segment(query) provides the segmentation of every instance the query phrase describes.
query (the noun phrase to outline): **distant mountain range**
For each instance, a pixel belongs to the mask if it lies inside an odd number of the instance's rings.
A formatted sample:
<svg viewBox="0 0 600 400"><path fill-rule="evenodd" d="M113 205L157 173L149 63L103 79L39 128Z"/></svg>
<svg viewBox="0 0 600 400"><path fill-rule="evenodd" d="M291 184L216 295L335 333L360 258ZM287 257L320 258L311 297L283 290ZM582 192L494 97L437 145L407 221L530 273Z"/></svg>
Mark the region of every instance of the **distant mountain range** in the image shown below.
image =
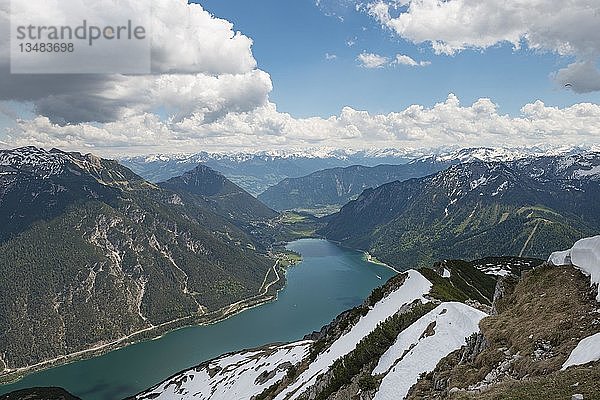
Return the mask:
<svg viewBox="0 0 600 400"><path fill-rule="evenodd" d="M365 189L372 188L394 181L402 181L412 178L426 176L444 169L453 164L453 161L443 162L428 159L412 161L406 164L396 165L380 165L372 167L367 167L359 165L322 170L300 178L287 178L275 185L270 187L258 196L258 199L276 210L308 210L334 208L339 208L362 193Z"/></svg>
<svg viewBox="0 0 600 400"><path fill-rule="evenodd" d="M287 178L300 178L320 170L358 165L368 167L386 164L391 165L398 165L419 159L424 162L446 164L476 160L485 161L505 161L534 156L566 154L573 154L589 151L596 147L558 147L506 148L439 149L433 152L429 150L387 149L361 150L331 149L325 148L307 149L300 151L279 151L271 150L252 153L214 153L202 152L194 154L160 154L119 158L119 162L144 178L152 182L160 182L184 174L201 163L219 172L251 194L257 195ZM375 187L374 182L366 182L367 187ZM321 184L328 185L329 178L325 175L326 180ZM377 182L386 183L380 178Z"/></svg>
<svg viewBox="0 0 600 400"><path fill-rule="evenodd" d="M400 165L381 165L370 167L356 165L348 167L322 170L299 178L287 178L263 192L257 197L264 203L277 210L316 210L325 212L338 209L343 205L357 197L366 189L377 187L390 182L422 177L441 171L453 165L463 163L479 161L486 162L507 162L535 157L534 155L542 153L558 153L566 156L577 149L568 150L564 149L542 152L538 149L529 149L531 151L483 148L472 148L422 157Z"/></svg>
<svg viewBox="0 0 600 400"><path fill-rule="evenodd" d="M328 224L320 233L331 239L352 247L365 249L380 259L402 269L428 264L442 257L475 259L485 256L516 255L534 257L544 256L548 249L564 247L578 238L600 232L600 152L580 155L528 158L507 162L473 162L456 165L431 176L386 184L375 189L366 190L354 201L349 202L338 213L326 218Z"/></svg>
<svg viewBox="0 0 600 400"><path fill-rule="evenodd" d="M0 355L0 374L15 372L22 368L95 347L102 348L158 334L184 323L222 317L221 308L239 301L260 301L273 294L262 290L263 283L272 272L275 260L267 256L266 244L251 233L277 214L219 174L205 167L199 167L183 176L158 185L148 182L116 162L87 155L28 147L0 152Z"/></svg>
<svg viewBox="0 0 600 400"><path fill-rule="evenodd" d="M156 155L120 158L120 162L141 176L153 182L165 181L175 176L179 176L201 164L205 165L223 174L228 178L252 194L257 195L273 185L288 177L300 177L322 169L360 164L361 165L372 166L384 163L400 164L408 161L415 156L405 151L390 149L386 150L360 151L321 149L298 152L286 152L266 151L254 153L240 153L226 154L202 152L190 155Z"/></svg>

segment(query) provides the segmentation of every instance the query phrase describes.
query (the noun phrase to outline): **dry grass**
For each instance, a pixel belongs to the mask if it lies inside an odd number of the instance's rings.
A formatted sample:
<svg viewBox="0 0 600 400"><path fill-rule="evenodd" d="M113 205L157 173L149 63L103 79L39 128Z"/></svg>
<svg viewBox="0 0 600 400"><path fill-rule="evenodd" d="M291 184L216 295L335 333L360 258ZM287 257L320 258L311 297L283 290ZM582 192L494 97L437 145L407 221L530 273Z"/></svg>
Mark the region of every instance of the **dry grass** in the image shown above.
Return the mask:
<svg viewBox="0 0 600 400"><path fill-rule="evenodd" d="M473 361L460 363L462 354L459 350L441 361L434 372L422 378L410 395L412 399L530 399L534 400L569 399L572 394L581 393L585 399L600 399L600 361L587 366L570 368L566 371L559 371L572 350L581 339L600 331L600 313L589 279L573 267L552 267L545 265L524 274L520 282L515 282L503 299L496 304L500 314L483 319L480 326L488 345ZM483 393L459 392L449 396L446 390L454 387L464 389L479 383L502 362L514 357L514 361L500 381L487 387ZM447 382L442 388L436 387L436 382Z"/></svg>

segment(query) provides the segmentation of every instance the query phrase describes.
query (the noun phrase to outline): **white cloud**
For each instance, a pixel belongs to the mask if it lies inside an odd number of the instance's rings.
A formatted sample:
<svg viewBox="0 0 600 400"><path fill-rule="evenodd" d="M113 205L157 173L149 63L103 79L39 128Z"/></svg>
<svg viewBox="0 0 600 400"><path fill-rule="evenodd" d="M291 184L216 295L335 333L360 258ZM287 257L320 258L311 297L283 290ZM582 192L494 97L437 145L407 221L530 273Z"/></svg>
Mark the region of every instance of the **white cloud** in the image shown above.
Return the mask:
<svg viewBox="0 0 600 400"><path fill-rule="evenodd" d="M335 54L325 53L325 59L329 61L333 61L333 60L337 59L337 55Z"/></svg>
<svg viewBox="0 0 600 400"><path fill-rule="evenodd" d="M362 67L370 69L379 68L383 67L389 63L389 58L387 57L372 53L364 52L358 55L357 59L360 63Z"/></svg>
<svg viewBox="0 0 600 400"><path fill-rule="evenodd" d="M212 17L198 5L189 5L183 0L156 0L160 6L155 13L157 29L152 35L156 36L154 74L135 76L112 75L108 76L7 76L7 60L0 51L0 107L3 99L32 104L41 116L10 115L0 109L5 118L15 119L1 145L6 146L34 145L95 152L105 155L128 152L140 153L211 150L249 150L259 148L279 148L323 146L346 148L390 147L411 148L429 148L447 145L473 146L555 144L554 145L600 143L600 105L584 103L564 108L550 107L539 101L524 106L519 116L513 117L499 113L497 104L484 98L464 107L454 95L433 106L413 105L403 110L386 114L374 114L344 106L339 115L326 118L295 118L279 111L267 98L273 87L269 75L257 68L251 50L252 40L236 32L229 22ZM600 79L592 62L578 61L556 73L555 79L579 91L595 90ZM364 68L381 68L392 65L425 66L429 61L419 61L402 54L390 57L364 52L356 58ZM432 43L446 52L458 51L460 47L484 47L497 42L497 38L475 44L459 40L454 42L439 35ZM370 11L384 22L393 22L388 4L378 3ZM444 10L447 3L472 4L466 0L450 0L437 5ZM411 1L408 13L415 4L433 3L429 0ZM7 27L0 12L0 34ZM444 13L438 24L451 24ZM409 23L406 33L418 29ZM533 47L533 35L524 38ZM477 31L476 26L463 29Z"/></svg>
<svg viewBox="0 0 600 400"><path fill-rule="evenodd" d="M416 67L423 67L431 65L431 62L427 61L417 61L409 56L401 54L397 54L391 61L389 57L376 54L363 52L356 58L360 63L361 67L370 69L381 68L388 66L401 65Z"/></svg>
<svg viewBox="0 0 600 400"><path fill-rule="evenodd" d="M523 106L518 118L498 113L498 106L489 99L483 98L463 107L455 95L450 94L446 100L431 107L413 105L401 111L384 114L376 114L344 107L339 115L326 118L317 117L297 119L286 113L278 112L274 104L269 103L250 111L229 113L215 120L206 121L200 113L179 121L162 121L154 114L137 115L107 124L82 124L66 126L56 125L44 117L19 122L19 126L11 131L8 142L18 145L34 144L47 147L59 147L110 154L124 151L142 153L178 151L189 152L206 149L219 150L250 150L258 148L281 148L322 146L345 148L436 148L442 146L525 146L542 144L549 145L568 145L595 144L600 142L600 105L583 103L564 108L550 107L539 101Z"/></svg>
<svg viewBox="0 0 600 400"><path fill-rule="evenodd" d="M0 0L0 33L4 33L0 45L0 100L28 101L33 103L40 114L63 124L95 121L103 123L155 111L159 108L168 112L173 118L180 119L201 113L206 119L214 119L228 112L248 111L265 104L272 87L269 75L257 69L251 49L253 40L233 30L231 22L213 17L198 4L188 4L186 0L152 0L152 75L9 75L9 61L7 43L9 25L8 18L8 0ZM91 10L111 8L124 13L128 5L139 6L144 0L125 0L115 9L113 0L99 0L92 3L85 3ZM52 2L48 2L48 10L32 10L41 15L55 15L61 8L52 7Z"/></svg>
<svg viewBox="0 0 600 400"><path fill-rule="evenodd" d="M551 52L564 56L575 56L581 62L587 63L588 69L600 57L600 3L596 0L571 0L565 1L545 0L528 1L518 0L491 1L469 0L424 0L384 1L380 0L367 6L368 13L385 26L389 28L401 37L416 44L429 43L436 53L450 55L466 49L485 49L503 43L511 43L517 50L524 44L531 49ZM580 91L598 90L593 82L589 86L580 85ZM578 80L585 80L584 75L577 75ZM572 66L571 73L577 69Z"/></svg>
<svg viewBox="0 0 600 400"><path fill-rule="evenodd" d="M531 49L548 50L563 55L571 55L575 54L597 56L600 52L600 33L597 28L600 11L600 6L596 0L573 0L557 2L553 0L524 1L520 0L490 1L464 0L411 0L388 3L381 1L370 4L368 8L370 14L402 37L416 43L429 42L438 46L439 52L451 53L469 48L485 49L502 42L509 42L518 48L523 40ZM392 12L398 5L404 8L397 17L392 16Z"/></svg>
<svg viewBox="0 0 600 400"><path fill-rule="evenodd" d="M417 67L418 66L422 67L431 65L431 62L427 61L418 61L420 62L415 61L412 57L406 55L398 54L397 54L395 58L394 63L397 64L411 66Z"/></svg>

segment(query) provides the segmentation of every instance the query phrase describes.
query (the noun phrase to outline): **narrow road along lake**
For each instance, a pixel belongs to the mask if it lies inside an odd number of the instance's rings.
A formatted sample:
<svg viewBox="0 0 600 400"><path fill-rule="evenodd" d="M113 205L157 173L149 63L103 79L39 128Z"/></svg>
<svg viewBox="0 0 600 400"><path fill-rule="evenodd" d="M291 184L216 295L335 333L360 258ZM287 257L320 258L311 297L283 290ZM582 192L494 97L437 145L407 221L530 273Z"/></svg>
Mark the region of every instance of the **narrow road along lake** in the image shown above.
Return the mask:
<svg viewBox="0 0 600 400"><path fill-rule="evenodd" d="M92 359L76 362L29 375L15 384L0 386L0 394L23 388L38 386L60 386L85 400L118 400L150 387L178 372L225 353L270 343L296 340L328 323L341 312L361 303L375 287L379 286L396 273L388 268L365 261L363 253L343 248L325 240L304 239L289 243L288 248L301 254L304 260L287 272L287 285L279 294L278 300L246 311L213 325L182 328L155 340L135 344Z"/></svg>

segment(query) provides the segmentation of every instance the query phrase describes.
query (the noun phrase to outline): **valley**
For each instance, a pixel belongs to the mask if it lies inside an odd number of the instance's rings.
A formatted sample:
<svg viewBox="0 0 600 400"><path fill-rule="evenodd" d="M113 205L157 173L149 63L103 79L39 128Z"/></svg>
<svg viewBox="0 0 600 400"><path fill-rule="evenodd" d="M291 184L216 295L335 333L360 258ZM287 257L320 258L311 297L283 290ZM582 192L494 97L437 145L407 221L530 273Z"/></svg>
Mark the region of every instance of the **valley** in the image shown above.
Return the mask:
<svg viewBox="0 0 600 400"><path fill-rule="evenodd" d="M598 204L591 200L599 196L598 153L520 158L481 159L490 154L475 149L450 156L418 159L398 166L352 167L315 172L304 178L287 178L271 193L294 201L285 188L292 183L307 193L301 202L274 207L285 211L276 212L220 173L202 164L156 185L114 162L76 153L26 148L0 154L3 211L0 218L16 221L2 233L0 265L8 275L29 262L47 268L41 271L50 285L19 290L19 282L39 282L27 275L19 281L3 281L8 293L24 293L25 323L50 326L50 341L33 354L21 349L26 340L41 341L36 335L13 333L1 360L4 382L18 380L1 387L0 394L35 386L59 386L86 400L119 399L139 393L137 399L164 398L174 387L183 398L230 398L233 389L244 398L322 400L346 399L355 390L368 392L369 399L391 399L401 390L407 397L415 390L427 390L422 375L440 367L441 361L470 343L466 338L479 333L479 323L498 311L498 289L540 269L550 254L600 230ZM340 205L334 214L316 216L301 210ZM19 214L16 197L32 205L32 212ZM195 365L161 385L149 388L166 377ZM17 314L20 306L5 299L5 308ZM63 326L53 327L57 317L43 315L53 308ZM340 191L332 198L324 188L336 186ZM465 390L468 395L481 383L469 382ZM26 296L34 296L41 304L31 307ZM245 371L253 364L257 373L250 378ZM88 325L75 330L70 324L82 321ZM209 386L188 386L195 378ZM367 184L381 178L381 184L371 189ZM61 246L54 247L51 237L59 237ZM409 351L412 358L397 357ZM216 375L222 368L232 373Z"/></svg>
<svg viewBox="0 0 600 400"><path fill-rule="evenodd" d="M409 0L263 0L0 0L0 163L0 400L600 400L600 28L600 0L537 1ZM21 34L39 26L37 38Z"/></svg>
<svg viewBox="0 0 600 400"><path fill-rule="evenodd" d="M228 318L215 323L188 321L195 326L177 329L151 340L155 336L150 336L136 343L102 355L29 374L16 383L0 386L0 394L23 388L38 386L60 386L87 400L109 400L120 399L134 394L183 369L228 352L260 346L272 342L283 342L294 341L330 322L336 315L348 308L360 304L372 290L393 275L394 271L365 261L362 253L341 248L323 240L306 239L289 243L288 249L302 255L302 262L290 268L286 273L287 285L279 291L275 301L249 308Z"/></svg>

